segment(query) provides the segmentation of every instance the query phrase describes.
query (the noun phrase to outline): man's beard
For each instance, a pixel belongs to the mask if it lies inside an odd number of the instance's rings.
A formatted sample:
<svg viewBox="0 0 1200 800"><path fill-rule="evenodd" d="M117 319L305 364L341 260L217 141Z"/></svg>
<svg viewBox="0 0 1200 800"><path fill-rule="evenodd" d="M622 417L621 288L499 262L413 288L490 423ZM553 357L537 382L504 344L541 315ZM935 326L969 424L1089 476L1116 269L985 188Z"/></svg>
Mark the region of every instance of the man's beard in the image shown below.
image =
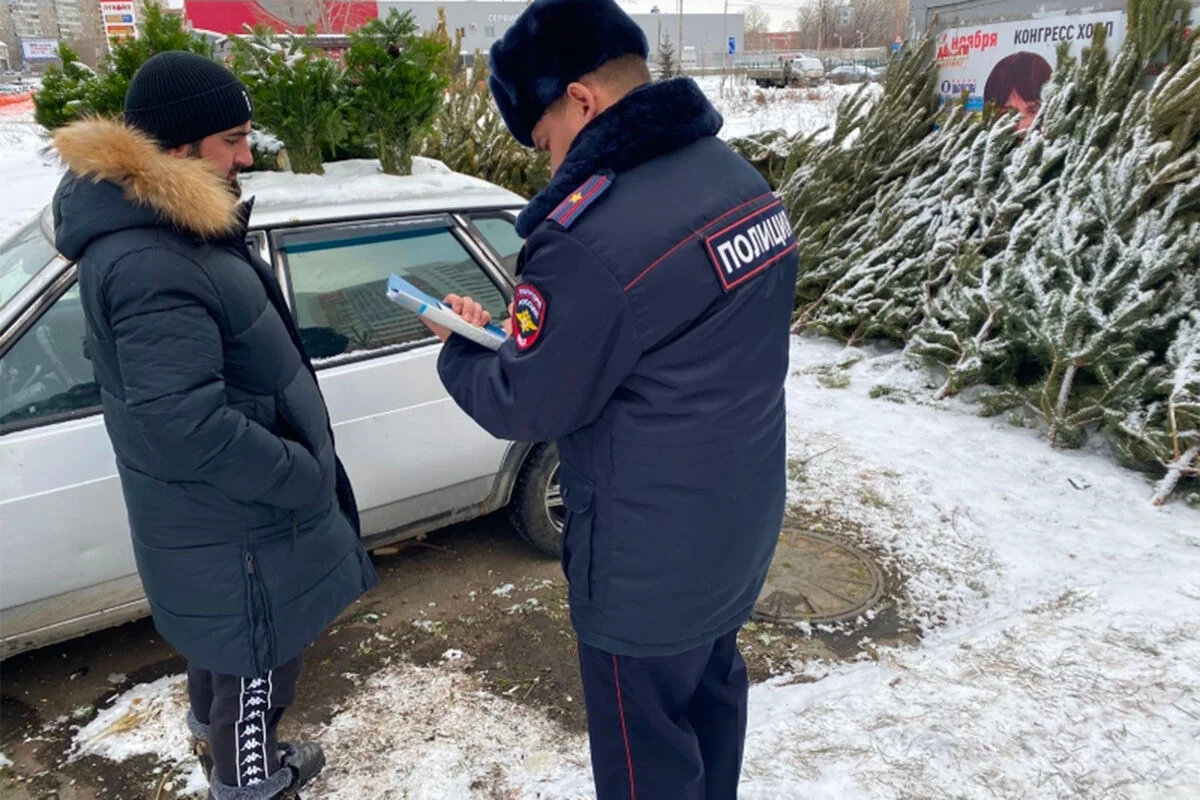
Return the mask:
<svg viewBox="0 0 1200 800"><path fill-rule="evenodd" d="M242 189L239 179L239 170L231 170L224 178L228 190L235 200L241 199L242 194ZM192 143L189 147L188 152L188 156L192 158L201 159L200 143Z"/></svg>

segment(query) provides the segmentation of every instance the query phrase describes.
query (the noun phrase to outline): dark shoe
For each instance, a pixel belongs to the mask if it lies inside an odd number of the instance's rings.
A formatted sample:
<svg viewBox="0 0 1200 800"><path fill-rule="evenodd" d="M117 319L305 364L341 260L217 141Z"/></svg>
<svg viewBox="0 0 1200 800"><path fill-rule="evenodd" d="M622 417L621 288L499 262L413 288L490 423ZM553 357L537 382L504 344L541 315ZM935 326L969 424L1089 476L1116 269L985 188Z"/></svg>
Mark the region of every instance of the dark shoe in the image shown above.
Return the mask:
<svg viewBox="0 0 1200 800"><path fill-rule="evenodd" d="M280 742L281 764L293 772L294 777L292 782L280 797L299 799L298 791L319 775L325 765L326 761L322 748L314 742Z"/></svg>

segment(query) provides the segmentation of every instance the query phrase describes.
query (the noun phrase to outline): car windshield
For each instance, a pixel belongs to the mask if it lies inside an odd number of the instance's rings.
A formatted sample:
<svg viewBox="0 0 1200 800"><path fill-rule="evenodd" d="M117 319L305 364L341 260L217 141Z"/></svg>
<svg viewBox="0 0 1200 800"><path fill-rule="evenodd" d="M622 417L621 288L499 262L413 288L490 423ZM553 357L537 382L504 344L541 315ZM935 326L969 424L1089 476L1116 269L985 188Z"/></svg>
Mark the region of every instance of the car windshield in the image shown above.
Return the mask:
<svg viewBox="0 0 1200 800"><path fill-rule="evenodd" d="M55 258L56 250L52 243L47 239L40 225L40 218L36 217L5 240L0 241L0 308L5 305L47 264Z"/></svg>

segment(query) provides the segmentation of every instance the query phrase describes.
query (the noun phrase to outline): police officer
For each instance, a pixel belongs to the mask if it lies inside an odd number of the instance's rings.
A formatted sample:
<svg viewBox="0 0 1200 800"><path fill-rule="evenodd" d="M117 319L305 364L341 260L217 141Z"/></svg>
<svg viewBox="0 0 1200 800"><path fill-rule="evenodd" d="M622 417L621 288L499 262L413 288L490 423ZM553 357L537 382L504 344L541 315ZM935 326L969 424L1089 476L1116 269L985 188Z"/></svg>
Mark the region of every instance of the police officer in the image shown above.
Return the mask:
<svg viewBox="0 0 1200 800"><path fill-rule="evenodd" d="M785 381L796 267L795 243L782 205L755 171L716 137L723 120L690 78L651 84L646 36L613 0L534 0L491 51L491 90L509 128L518 141L550 153L554 178L520 215L516 227L526 241L510 316L512 335L496 353L445 332L439 374L458 404L495 437L532 442L557 441L566 520L562 557L579 645L595 781L599 798L735 798L745 735L748 680L735 640L760 593L779 533L785 503ZM451 296L450 304L473 323L488 319L476 302Z"/></svg>

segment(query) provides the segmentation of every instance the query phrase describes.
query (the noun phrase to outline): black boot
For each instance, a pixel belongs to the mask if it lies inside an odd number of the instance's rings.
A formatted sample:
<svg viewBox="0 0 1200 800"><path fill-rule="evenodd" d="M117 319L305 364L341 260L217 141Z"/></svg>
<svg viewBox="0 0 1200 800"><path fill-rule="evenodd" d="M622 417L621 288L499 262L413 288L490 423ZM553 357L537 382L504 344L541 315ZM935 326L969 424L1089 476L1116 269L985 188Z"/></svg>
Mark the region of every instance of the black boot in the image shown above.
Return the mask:
<svg viewBox="0 0 1200 800"><path fill-rule="evenodd" d="M322 770L326 762L322 748L314 742L278 742L281 753L281 764L293 772L294 778L292 782L281 796L283 798L294 798L300 800L298 791L312 781Z"/></svg>

